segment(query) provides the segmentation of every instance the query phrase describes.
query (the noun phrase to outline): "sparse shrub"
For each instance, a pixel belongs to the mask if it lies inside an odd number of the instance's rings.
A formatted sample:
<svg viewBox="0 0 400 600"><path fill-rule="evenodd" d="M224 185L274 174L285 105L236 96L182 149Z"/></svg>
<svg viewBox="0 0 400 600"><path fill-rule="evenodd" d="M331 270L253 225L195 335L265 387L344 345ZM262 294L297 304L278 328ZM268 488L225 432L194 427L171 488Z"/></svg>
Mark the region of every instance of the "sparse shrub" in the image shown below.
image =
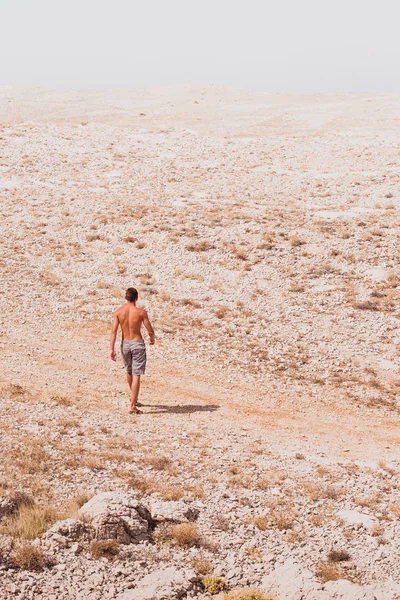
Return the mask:
<svg viewBox="0 0 400 600"><path fill-rule="evenodd" d="M278 529L278 530L283 531L289 529L293 526L294 519L294 515L289 510L278 509L271 511L270 523Z"/></svg>
<svg viewBox="0 0 400 600"><path fill-rule="evenodd" d="M258 590L255 588L244 587L224 594L223 600L278 600L275 595L267 594Z"/></svg>
<svg viewBox="0 0 400 600"><path fill-rule="evenodd" d="M214 523L216 528L223 531L228 531L230 528L230 523L229 519L225 516L221 514L218 514L215 519Z"/></svg>
<svg viewBox="0 0 400 600"><path fill-rule="evenodd" d="M10 385L6 386L5 391L13 398L19 397L27 394L27 390L22 386L18 384L8 384Z"/></svg>
<svg viewBox="0 0 400 600"><path fill-rule="evenodd" d="M366 301L361 301L357 302L353 305L355 309L356 308L360 310L368 310L375 311L379 310L379 306L376 301L368 300L364 300Z"/></svg>
<svg viewBox="0 0 400 600"><path fill-rule="evenodd" d="M225 588L225 583L224 579L212 575L208 575L202 579L202 583L204 590L208 593L213 595L223 591Z"/></svg>
<svg viewBox="0 0 400 600"><path fill-rule="evenodd" d="M171 459L165 456L159 456L155 457L150 457L146 458L144 462L148 465L157 470L163 471L168 469L171 467L172 463Z"/></svg>
<svg viewBox="0 0 400 600"><path fill-rule="evenodd" d="M323 582L331 581L340 579L342 576L340 568L335 564L327 562L321 561L318 565L315 572L317 577Z"/></svg>
<svg viewBox="0 0 400 600"><path fill-rule="evenodd" d="M211 573L213 569L213 565L212 564L207 558L203 557L200 557L193 559L191 564L193 568L198 575L203 575L203 576L207 575Z"/></svg>
<svg viewBox="0 0 400 600"><path fill-rule="evenodd" d="M345 550L331 550L328 554L328 561L331 562L342 562L350 560L350 554Z"/></svg>
<svg viewBox="0 0 400 600"><path fill-rule="evenodd" d="M178 486L172 485L161 485L158 491L164 501L174 501L179 500L184 497L185 493L183 489Z"/></svg>
<svg viewBox="0 0 400 600"><path fill-rule="evenodd" d="M57 404L57 405L66 406L70 406L73 404L71 400L68 397L56 394L55 394L51 396L51 400Z"/></svg>
<svg viewBox="0 0 400 600"><path fill-rule="evenodd" d="M145 494L149 492L156 491L158 488L157 484L154 479L140 476L132 476L127 482L130 487L136 491L142 493L140 494Z"/></svg>
<svg viewBox="0 0 400 600"><path fill-rule="evenodd" d="M200 535L198 529L196 525L192 523L181 523L172 526L172 535L174 540L179 546L186 547L198 546L200 543Z"/></svg>
<svg viewBox="0 0 400 600"><path fill-rule="evenodd" d="M264 516L254 517L254 524L258 529L263 531L267 529L268 525L268 519Z"/></svg>
<svg viewBox="0 0 400 600"><path fill-rule="evenodd" d="M240 260L245 261L248 259L248 255L245 249L237 249L235 252L235 254L236 258Z"/></svg>
<svg viewBox="0 0 400 600"><path fill-rule="evenodd" d="M59 517L59 512L54 508L49 506L21 505L17 514L3 520L0 528L0 532L9 535L13 537L31 540L39 537L57 521Z"/></svg>
<svg viewBox="0 0 400 600"><path fill-rule="evenodd" d="M298 235L294 235L289 237L289 241L291 246L294 247L298 247L304 244L304 242L300 239Z"/></svg>
<svg viewBox="0 0 400 600"><path fill-rule="evenodd" d="M119 552L120 548L120 544L118 540L112 539L105 540L96 540L92 542L90 546L90 550L92 557L96 560L100 559L104 557L110 559L115 557Z"/></svg>
<svg viewBox="0 0 400 600"><path fill-rule="evenodd" d="M72 515L73 515L85 504L93 497L93 493L81 492L75 495L69 502L68 507L68 513Z"/></svg>
<svg viewBox="0 0 400 600"><path fill-rule="evenodd" d="M196 244L190 244L186 246L186 249L192 252L204 252L214 248L213 244L212 243L205 240L202 241Z"/></svg>
<svg viewBox="0 0 400 600"><path fill-rule="evenodd" d="M45 568L47 561L42 549L30 543L27 543L17 546L12 555L12 560L14 564L22 570L31 571L41 571Z"/></svg>

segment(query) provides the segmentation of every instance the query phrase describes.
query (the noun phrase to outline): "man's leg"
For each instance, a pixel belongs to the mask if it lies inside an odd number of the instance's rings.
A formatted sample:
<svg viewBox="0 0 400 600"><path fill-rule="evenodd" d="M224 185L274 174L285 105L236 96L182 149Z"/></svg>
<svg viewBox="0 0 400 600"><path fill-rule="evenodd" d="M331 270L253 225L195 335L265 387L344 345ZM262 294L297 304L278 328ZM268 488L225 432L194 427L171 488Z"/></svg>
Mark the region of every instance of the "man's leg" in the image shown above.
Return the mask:
<svg viewBox="0 0 400 600"><path fill-rule="evenodd" d="M127 382L129 386L129 387L131 391L132 381L132 375L128 373L127 374Z"/></svg>
<svg viewBox="0 0 400 600"><path fill-rule="evenodd" d="M130 410L132 411L136 411L137 409L136 405L139 393L140 383L140 375L131 375L131 385L130 383L131 391L131 403Z"/></svg>

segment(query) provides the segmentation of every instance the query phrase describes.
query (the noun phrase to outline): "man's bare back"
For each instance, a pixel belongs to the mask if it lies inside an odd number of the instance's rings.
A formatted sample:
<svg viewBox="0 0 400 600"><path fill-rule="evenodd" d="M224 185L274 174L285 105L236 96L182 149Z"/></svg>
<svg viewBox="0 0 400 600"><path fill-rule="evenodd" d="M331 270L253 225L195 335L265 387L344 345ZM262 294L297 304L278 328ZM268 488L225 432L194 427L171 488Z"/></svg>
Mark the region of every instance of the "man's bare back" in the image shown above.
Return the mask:
<svg viewBox="0 0 400 600"><path fill-rule="evenodd" d="M151 336L152 329L148 317L147 312L143 309L139 308L131 302L119 308L115 313L122 331L123 339L127 341L132 340L142 339L141 329L143 323Z"/></svg>

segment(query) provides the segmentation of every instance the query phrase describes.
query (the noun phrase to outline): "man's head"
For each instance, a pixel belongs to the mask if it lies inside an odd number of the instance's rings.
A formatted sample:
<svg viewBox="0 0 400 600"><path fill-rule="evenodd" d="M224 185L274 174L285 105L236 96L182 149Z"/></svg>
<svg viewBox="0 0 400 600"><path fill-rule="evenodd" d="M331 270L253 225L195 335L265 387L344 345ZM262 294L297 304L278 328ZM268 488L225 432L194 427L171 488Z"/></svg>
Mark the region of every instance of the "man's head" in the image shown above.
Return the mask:
<svg viewBox="0 0 400 600"><path fill-rule="evenodd" d="M126 290L125 299L129 302L135 303L138 298L138 293L136 289L132 287L131 287Z"/></svg>

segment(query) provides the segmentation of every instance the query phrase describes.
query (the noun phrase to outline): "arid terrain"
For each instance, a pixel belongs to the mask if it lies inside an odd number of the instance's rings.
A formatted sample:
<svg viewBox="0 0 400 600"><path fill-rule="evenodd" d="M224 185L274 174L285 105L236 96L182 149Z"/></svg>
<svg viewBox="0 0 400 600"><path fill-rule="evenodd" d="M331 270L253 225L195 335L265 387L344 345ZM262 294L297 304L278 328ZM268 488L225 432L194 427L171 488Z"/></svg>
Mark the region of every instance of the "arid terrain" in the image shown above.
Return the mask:
<svg viewBox="0 0 400 600"><path fill-rule="evenodd" d="M24 600L203 600L207 598L230 600L395 600L400 598L399 536L400 532L400 305L400 95L380 94L292 96L252 93L209 86L139 90L59 91L0 87L1 308L0 435L0 598ZM143 416L128 415L128 393L122 361L109 360L109 333L113 312L122 304L126 287L136 286L156 330L157 344L148 348L148 365L141 392Z"/></svg>

